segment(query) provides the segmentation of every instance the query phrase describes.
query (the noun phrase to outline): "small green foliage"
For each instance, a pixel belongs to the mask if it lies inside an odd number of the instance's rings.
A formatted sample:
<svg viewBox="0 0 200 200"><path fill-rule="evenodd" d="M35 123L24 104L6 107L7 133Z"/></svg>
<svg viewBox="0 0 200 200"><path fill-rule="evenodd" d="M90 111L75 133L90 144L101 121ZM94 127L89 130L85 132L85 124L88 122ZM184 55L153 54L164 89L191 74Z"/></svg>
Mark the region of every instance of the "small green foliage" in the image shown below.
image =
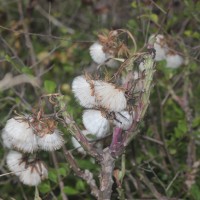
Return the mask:
<svg viewBox="0 0 200 200"><path fill-rule="evenodd" d="M69 186L65 186L63 189L64 192L68 195L74 195L79 194L79 191L74 188Z"/></svg>
<svg viewBox="0 0 200 200"><path fill-rule="evenodd" d="M51 187L49 183L50 182L44 181L46 182L42 182L38 187L39 190L42 194L46 194L50 192L51 191Z"/></svg>
<svg viewBox="0 0 200 200"><path fill-rule="evenodd" d="M200 187L197 185L193 185L190 190L190 195L191 193L192 200L200 200Z"/></svg>
<svg viewBox="0 0 200 200"><path fill-rule="evenodd" d="M54 81L49 80L45 80L44 84L44 88L47 93L54 93L56 88L56 85Z"/></svg>

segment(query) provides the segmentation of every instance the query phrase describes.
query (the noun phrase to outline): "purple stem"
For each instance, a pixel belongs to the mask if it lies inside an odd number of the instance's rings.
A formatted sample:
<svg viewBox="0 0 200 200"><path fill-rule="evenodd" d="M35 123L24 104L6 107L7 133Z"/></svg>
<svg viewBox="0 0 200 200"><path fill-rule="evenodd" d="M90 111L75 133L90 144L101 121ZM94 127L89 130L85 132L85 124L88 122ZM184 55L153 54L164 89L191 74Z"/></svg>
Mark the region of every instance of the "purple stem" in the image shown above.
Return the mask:
<svg viewBox="0 0 200 200"><path fill-rule="evenodd" d="M110 150L113 155L114 155L119 151L120 151L121 148L119 148L123 145L122 134L122 129L118 127L115 127L113 133L112 141L110 146Z"/></svg>

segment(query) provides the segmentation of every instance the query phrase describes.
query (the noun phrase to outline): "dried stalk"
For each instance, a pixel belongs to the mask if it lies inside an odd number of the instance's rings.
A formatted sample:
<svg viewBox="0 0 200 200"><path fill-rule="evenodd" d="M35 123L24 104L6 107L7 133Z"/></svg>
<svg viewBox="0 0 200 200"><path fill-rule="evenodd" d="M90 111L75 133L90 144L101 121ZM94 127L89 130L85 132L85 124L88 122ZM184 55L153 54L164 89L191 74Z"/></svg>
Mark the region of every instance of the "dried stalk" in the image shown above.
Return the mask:
<svg viewBox="0 0 200 200"><path fill-rule="evenodd" d="M81 170L75 160L71 153L67 150L65 146L63 146L63 151L65 155L65 157L67 161L70 165L72 169L75 173L78 176L87 182L91 189L91 194L95 196L97 199L98 197L99 190L98 187L96 185L96 183L93 177L93 174L88 170L84 170L86 171Z"/></svg>
<svg viewBox="0 0 200 200"><path fill-rule="evenodd" d="M25 21L24 16L22 5L22 0L19 0L18 3L18 8L20 16L20 19L22 23L24 31L25 35L24 33L26 44L26 45L30 54L31 60L31 64L35 64L36 62L36 57L33 46L31 40L31 39L28 33L29 31L28 27Z"/></svg>
<svg viewBox="0 0 200 200"><path fill-rule="evenodd" d="M146 173L140 172L140 177L143 182L150 190L155 197L159 200L168 200L168 199L167 197L160 194L157 190L153 184L148 178L145 174Z"/></svg>
<svg viewBox="0 0 200 200"><path fill-rule="evenodd" d="M109 148L105 148L103 152L103 158L100 164L101 164L100 182L100 189L98 197L98 200L106 200L110 199L112 191L113 179L112 177L115 164L115 160L111 155L110 149Z"/></svg>
<svg viewBox="0 0 200 200"><path fill-rule="evenodd" d="M58 96L57 98L60 109L63 111L62 114L63 120L64 118L64 123L66 124L68 129L72 135L72 136L76 138L77 141L81 144L85 151L93 157L100 161L102 160L102 156L100 150L95 149L89 142L85 136L81 133L81 131L73 119L70 115L66 110L66 107L65 102L63 96Z"/></svg>
<svg viewBox="0 0 200 200"><path fill-rule="evenodd" d="M40 83L40 80L37 78L29 76L25 74L18 75L13 77L12 74L9 73L8 72L0 82L0 90L3 91L13 87L17 85L23 84L24 83L28 83L32 85L34 86L32 87L39 87Z"/></svg>
<svg viewBox="0 0 200 200"><path fill-rule="evenodd" d="M64 182L62 180L60 175L58 171L59 168L58 163L55 152L52 152L52 156L54 165L57 173L59 184L60 189L62 198L62 200L68 200L68 198L65 194L63 190L64 188Z"/></svg>

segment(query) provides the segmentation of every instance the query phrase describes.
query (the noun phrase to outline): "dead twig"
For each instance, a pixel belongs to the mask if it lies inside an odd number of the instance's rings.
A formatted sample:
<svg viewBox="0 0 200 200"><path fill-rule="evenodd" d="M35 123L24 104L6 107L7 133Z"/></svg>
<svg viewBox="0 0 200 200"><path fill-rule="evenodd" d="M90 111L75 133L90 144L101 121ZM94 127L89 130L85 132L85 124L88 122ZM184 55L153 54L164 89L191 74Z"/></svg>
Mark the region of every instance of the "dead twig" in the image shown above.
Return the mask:
<svg viewBox="0 0 200 200"><path fill-rule="evenodd" d="M88 170L87 169L83 171L84 170L81 170L76 162L76 161L73 156L70 152L70 151L67 150L65 146L63 146L63 150L65 157L67 161L70 165L72 169L78 177L79 177L86 181L90 187L91 191L91 194L95 196L97 199L99 190L98 187L96 185L96 183L93 177L93 174Z"/></svg>
<svg viewBox="0 0 200 200"><path fill-rule="evenodd" d="M68 200L68 198L65 194L63 190L64 188L64 182L62 180L60 175L58 171L59 168L58 163L55 152L54 151L50 154L52 154L52 157L53 161L57 174L59 185L61 193L62 199L63 200Z"/></svg>
<svg viewBox="0 0 200 200"><path fill-rule="evenodd" d="M40 85L40 79L30 76L29 76L25 74L21 74L13 77L11 73L7 73L1 81L0 79L0 90L3 91L13 87L17 85L23 84L24 83L28 83L32 85L34 87L39 87Z"/></svg>
<svg viewBox="0 0 200 200"><path fill-rule="evenodd" d="M35 64L36 62L36 57L33 46L31 40L30 36L27 33L29 32L28 27L25 21L23 11L22 5L22 1L20 0L18 2L18 8L20 16L20 19L22 23L24 31L27 34L24 34L27 48L28 48L30 55L31 60L31 64Z"/></svg>

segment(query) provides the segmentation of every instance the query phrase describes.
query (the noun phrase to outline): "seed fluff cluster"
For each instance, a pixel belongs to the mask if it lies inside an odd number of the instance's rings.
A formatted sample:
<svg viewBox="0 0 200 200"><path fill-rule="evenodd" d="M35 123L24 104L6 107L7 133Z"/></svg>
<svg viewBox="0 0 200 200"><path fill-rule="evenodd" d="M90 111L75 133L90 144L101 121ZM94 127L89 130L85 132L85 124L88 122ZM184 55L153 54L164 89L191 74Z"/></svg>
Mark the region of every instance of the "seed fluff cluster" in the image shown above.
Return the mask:
<svg viewBox="0 0 200 200"><path fill-rule="evenodd" d="M114 78L109 81L107 77L103 75L84 74L80 76L75 77L72 83L72 90L75 97L81 106L85 108L83 112L82 119L83 124L85 128L89 133L94 135L98 139L105 137L110 131L114 127L118 127L124 130L128 130L131 126L133 122L135 114L133 109L128 109L130 108L129 101L132 94L127 95L127 91L126 84L125 85L121 78ZM129 55L129 51L125 44L119 39L120 31L117 30L109 32L108 35L98 35L98 41L93 44L90 48L90 54L92 58L96 63L100 65L104 64L109 67L114 68L116 72L120 67L120 63L116 66L115 66L113 62L120 58L126 59Z"/></svg>
<svg viewBox="0 0 200 200"><path fill-rule="evenodd" d="M101 34L99 34L98 37L98 41L91 45L89 50L90 52L90 54L94 62L100 65L106 64L105 65L112 68L116 68L119 67L120 63L114 58L121 56L127 57L129 53L129 51L125 44L118 39L119 31L111 31L107 34L109 35Z"/></svg>
<svg viewBox="0 0 200 200"><path fill-rule="evenodd" d="M85 76L79 76L74 79L72 86L72 91L74 92L75 96L80 104L87 109L83 113L82 119L85 127L88 132L95 135L97 139L105 136L110 130L111 125L115 125L120 127L125 130L129 128L133 120L133 112L130 113L126 111L127 105L127 100L124 88L116 86L115 84L111 83L101 80L93 80L89 79ZM83 81L85 84L81 84Z"/></svg>
<svg viewBox="0 0 200 200"><path fill-rule="evenodd" d="M23 154L19 152L11 150L8 154L6 158L6 160L8 167L15 175L19 177L20 181L25 184L31 186L35 186L39 184L43 180L47 178L48 176L48 171L46 166L43 161L36 159L31 159L25 156L23 156Z"/></svg>
<svg viewBox="0 0 200 200"><path fill-rule="evenodd" d="M171 38L167 38L163 35L159 34L158 35L154 35L150 36L149 41L149 45L153 45L153 47L155 50L156 51L155 56L155 61L167 60L166 61L166 67L171 68L177 68L183 64L184 62L184 61L183 57L178 54L177 53L177 52L173 50L173 47L174 43L173 43ZM142 65L140 66L141 70L143 68Z"/></svg>
<svg viewBox="0 0 200 200"><path fill-rule="evenodd" d="M25 115L27 116L19 117L15 117L8 120L4 129L3 128L2 137L4 145L8 148L15 149L21 151L25 153L32 153L39 150L52 151L59 149L62 147L64 141L59 131L56 127L54 120L48 119L46 119L36 120L36 118Z"/></svg>
<svg viewBox="0 0 200 200"><path fill-rule="evenodd" d="M7 165L11 172L18 176L20 181L25 184L30 186L34 186L39 184L43 179L47 178L48 172L44 162L38 159L37 156L34 158L29 158L34 156L34 152L41 150L50 151L54 151L61 148L64 142L64 140L60 132L57 128L57 124L54 119L48 117L38 116L34 114L26 115L14 117L8 120L2 132L2 137L4 146L11 150L7 156Z"/></svg>

